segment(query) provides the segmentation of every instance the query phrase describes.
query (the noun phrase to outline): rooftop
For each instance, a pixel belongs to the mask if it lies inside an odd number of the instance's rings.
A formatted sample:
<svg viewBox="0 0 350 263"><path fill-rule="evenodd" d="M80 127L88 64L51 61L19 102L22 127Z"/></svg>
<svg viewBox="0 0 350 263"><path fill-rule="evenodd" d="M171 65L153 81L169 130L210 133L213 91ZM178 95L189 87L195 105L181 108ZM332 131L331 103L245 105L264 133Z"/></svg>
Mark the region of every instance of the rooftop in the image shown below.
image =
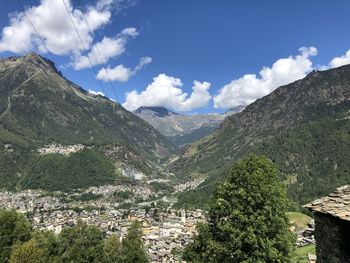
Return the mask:
<svg viewBox="0 0 350 263"><path fill-rule="evenodd" d="M316 200L308 204L304 205L304 207L309 209L315 212L326 214L339 218L343 220L350 221L350 185L346 185L335 189L337 190L325 197Z"/></svg>

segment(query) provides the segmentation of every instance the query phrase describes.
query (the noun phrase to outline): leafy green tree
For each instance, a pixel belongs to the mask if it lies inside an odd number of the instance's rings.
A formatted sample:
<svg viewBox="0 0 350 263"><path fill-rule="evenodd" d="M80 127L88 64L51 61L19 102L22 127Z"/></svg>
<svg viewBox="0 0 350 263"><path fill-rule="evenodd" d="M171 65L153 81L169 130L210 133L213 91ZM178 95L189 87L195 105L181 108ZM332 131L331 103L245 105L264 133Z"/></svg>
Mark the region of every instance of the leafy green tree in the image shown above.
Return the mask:
<svg viewBox="0 0 350 263"><path fill-rule="evenodd" d="M24 215L12 210L0 210L0 262L8 262L10 255L12 246L17 242L23 242L28 240L31 238L32 228L30 224L27 220Z"/></svg>
<svg viewBox="0 0 350 263"><path fill-rule="evenodd" d="M293 248L295 237L288 229L288 220L285 213L288 205L284 187L279 178L279 172L272 162L263 157L251 155L232 166L228 180L216 188L211 204L208 223L198 225L198 232L193 243L186 248L184 257L192 262L282 262L290 262L291 252Z"/></svg>
<svg viewBox="0 0 350 263"><path fill-rule="evenodd" d="M43 251L43 256L46 260L46 262L58 262L59 256L58 258L59 248L59 242L57 236L51 231L34 231L32 235L32 239L36 241L36 242L40 247Z"/></svg>
<svg viewBox="0 0 350 263"><path fill-rule="evenodd" d="M114 234L110 236L105 240L104 245L103 252L104 250L104 258L103 262L106 263L117 263L122 262L122 248L121 244L117 235Z"/></svg>
<svg viewBox="0 0 350 263"><path fill-rule="evenodd" d="M30 239L30 240L23 243L17 242L13 247L10 258L9 262L12 263L46 263L48 258L45 257L45 253L44 249L40 247L39 243L34 239Z"/></svg>
<svg viewBox="0 0 350 263"><path fill-rule="evenodd" d="M100 262L103 257L103 245L104 236L101 230L96 226L88 225L82 221L78 221L77 225L71 228L64 228L58 238L60 243L59 254L62 262L73 262L77 263L88 262Z"/></svg>
<svg viewBox="0 0 350 263"><path fill-rule="evenodd" d="M139 222L133 222L133 223L128 231L127 235L125 237L122 242L122 253L123 257L122 262L125 263L148 263L149 259L144 247L142 240L142 233L141 226Z"/></svg>

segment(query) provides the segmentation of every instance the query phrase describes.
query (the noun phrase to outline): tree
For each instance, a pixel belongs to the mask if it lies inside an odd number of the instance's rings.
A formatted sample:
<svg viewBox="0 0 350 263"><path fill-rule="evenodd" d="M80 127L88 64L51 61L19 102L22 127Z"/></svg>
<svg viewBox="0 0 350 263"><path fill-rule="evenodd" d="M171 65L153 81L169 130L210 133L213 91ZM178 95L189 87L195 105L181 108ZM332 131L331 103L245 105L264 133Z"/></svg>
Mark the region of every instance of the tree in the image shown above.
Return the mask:
<svg viewBox="0 0 350 263"><path fill-rule="evenodd" d="M106 263L118 263L122 262L122 249L121 244L117 235L113 234L106 239L104 243L104 250L103 248L104 254L104 258L103 262Z"/></svg>
<svg viewBox="0 0 350 263"><path fill-rule="evenodd" d="M58 260L59 246L59 242L54 232L50 231L34 231L32 235L32 239L36 241L36 242L42 250L43 252L43 258L46 258L45 262L57 262Z"/></svg>
<svg viewBox="0 0 350 263"><path fill-rule="evenodd" d="M18 213L13 210L0 210L0 237L1 235L0 242L0 262L8 262L10 255L12 246L17 242L24 242L30 239L32 231L32 227L23 214Z"/></svg>
<svg viewBox="0 0 350 263"><path fill-rule="evenodd" d="M290 262L291 253L295 238L293 233L288 231L288 220L285 213L288 205L284 187L280 180L278 171L272 162L263 157L251 155L237 163L231 169L228 180L217 187L214 193L210 207L208 223L198 224L198 234L194 237L194 242L186 248L184 254L185 258L193 262Z"/></svg>
<svg viewBox="0 0 350 263"><path fill-rule="evenodd" d="M40 246L35 239L30 239L30 240L23 243L17 242L13 247L10 258L10 263L44 263L48 262L43 249Z"/></svg>
<svg viewBox="0 0 350 263"><path fill-rule="evenodd" d="M128 231L127 235L125 237L122 242L122 252L123 258L122 262L125 263L148 263L149 259L147 254L144 248L142 240L142 232L140 223L135 221L131 226Z"/></svg>
<svg viewBox="0 0 350 263"><path fill-rule="evenodd" d="M81 221L78 221L77 225L71 228L64 228L59 236L60 247L59 248L59 255L62 262L73 262L77 263L88 262L100 262L103 257L103 244L104 236L101 230L97 226L89 225Z"/></svg>

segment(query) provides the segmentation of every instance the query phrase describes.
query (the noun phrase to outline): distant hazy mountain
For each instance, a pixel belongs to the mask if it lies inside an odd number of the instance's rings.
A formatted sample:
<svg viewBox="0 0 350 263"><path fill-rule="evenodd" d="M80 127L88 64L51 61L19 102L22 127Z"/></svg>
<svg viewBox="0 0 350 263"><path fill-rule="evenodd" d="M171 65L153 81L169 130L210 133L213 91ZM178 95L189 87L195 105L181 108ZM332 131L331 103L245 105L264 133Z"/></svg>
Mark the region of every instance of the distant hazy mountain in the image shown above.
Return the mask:
<svg viewBox="0 0 350 263"><path fill-rule="evenodd" d="M30 54L23 57L12 57L0 60L0 187L6 186L19 187L27 186L36 187L45 187L51 184L50 188L65 186L77 187L92 184L99 184L109 181L113 181L115 174L113 170L123 173L124 166L146 174L154 171L149 167L173 152L174 146L167 139L151 126L119 105L102 96L90 94L83 89L63 77L55 67L54 63L36 54ZM51 154L40 157L37 150L51 143L55 143L64 146L81 144L86 146L83 153L74 153L68 156ZM82 170L74 170L73 160L81 165ZM99 170L102 166L109 167L109 171Z"/></svg>
<svg viewBox="0 0 350 263"><path fill-rule="evenodd" d="M134 113L149 123L161 133L170 139L175 145L180 146L190 143L207 135L217 128L226 117L241 110L240 108L230 110L224 114L205 114L191 115L179 114L162 107L146 107L144 106L137 109Z"/></svg>
<svg viewBox="0 0 350 263"><path fill-rule="evenodd" d="M145 116L149 115L151 117L157 117L162 118L167 116L180 115L176 113L167 109L164 107L147 107L143 106L134 111L135 114L139 114Z"/></svg>
<svg viewBox="0 0 350 263"><path fill-rule="evenodd" d="M264 154L274 162L282 172L281 179L286 183L289 196L295 201L302 204L328 193L338 186L350 183L350 65L323 71L314 71L304 78L287 85L280 87L270 94L256 101L237 114L228 117L213 134L190 145L179 154L172 166L172 170L177 176L188 179L193 175L208 178L197 190L184 194L180 200L180 204L193 204L202 205L207 199L217 182L225 178L226 172L235 161L250 153Z"/></svg>

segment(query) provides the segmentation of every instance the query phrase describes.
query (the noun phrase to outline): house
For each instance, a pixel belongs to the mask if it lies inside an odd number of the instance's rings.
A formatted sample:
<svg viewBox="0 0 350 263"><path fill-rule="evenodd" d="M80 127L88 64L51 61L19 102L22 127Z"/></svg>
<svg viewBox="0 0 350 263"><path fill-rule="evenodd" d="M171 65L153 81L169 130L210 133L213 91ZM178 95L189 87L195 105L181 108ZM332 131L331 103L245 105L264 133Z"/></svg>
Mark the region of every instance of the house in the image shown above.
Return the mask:
<svg viewBox="0 0 350 263"><path fill-rule="evenodd" d="M315 235L316 243L317 263L350 262L350 184L336 189L337 190L327 196L314 201L304 206L314 212L315 220Z"/></svg>

